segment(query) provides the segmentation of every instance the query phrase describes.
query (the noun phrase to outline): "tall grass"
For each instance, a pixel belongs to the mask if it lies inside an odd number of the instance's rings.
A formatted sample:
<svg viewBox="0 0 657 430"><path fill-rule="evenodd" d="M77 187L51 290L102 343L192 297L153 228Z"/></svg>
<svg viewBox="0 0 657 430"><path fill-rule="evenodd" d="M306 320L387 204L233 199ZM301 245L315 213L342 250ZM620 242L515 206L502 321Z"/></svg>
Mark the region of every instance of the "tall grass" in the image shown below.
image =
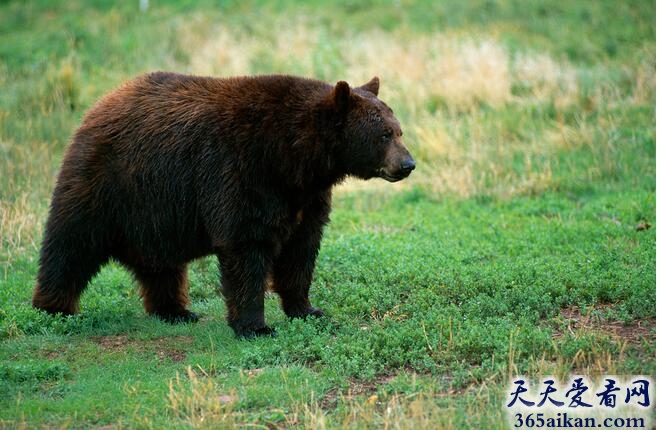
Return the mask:
<svg viewBox="0 0 657 430"><path fill-rule="evenodd" d="M146 56L135 68L143 71L162 68L191 73L223 76L262 73L289 73L336 81L344 78L357 85L378 74L382 81L381 96L394 108L406 132L406 140L418 160L419 171L408 181L392 187L376 181L365 183L350 180L342 190L381 189L392 190L420 186L435 192L461 196L534 194L569 186L570 179L593 181L634 175L634 166L616 162L615 154L636 143L616 138L628 124L624 117L634 108L650 105L655 96L654 56L642 49L637 52L638 62L618 66L580 65L531 48L511 49L492 33L439 30L418 33L405 25L388 32L374 28L363 31L327 23L322 17L300 12L251 23L231 23L215 13L196 13L160 26L163 33L171 32L162 49L169 53L163 57ZM0 144L3 151L0 224L4 247L28 246L33 249L62 149L83 111L99 95L133 74L126 69L110 81L98 81L96 67L84 64L75 43L63 57L45 66L44 77L33 82L19 77L6 61L0 71L0 81L10 84L0 111ZM97 31L118 39L118 26L125 24L125 19L111 13L108 17L95 16ZM635 160L647 174L655 171L648 158ZM585 162L571 163L570 156ZM653 136L653 130L641 131Z"/></svg>

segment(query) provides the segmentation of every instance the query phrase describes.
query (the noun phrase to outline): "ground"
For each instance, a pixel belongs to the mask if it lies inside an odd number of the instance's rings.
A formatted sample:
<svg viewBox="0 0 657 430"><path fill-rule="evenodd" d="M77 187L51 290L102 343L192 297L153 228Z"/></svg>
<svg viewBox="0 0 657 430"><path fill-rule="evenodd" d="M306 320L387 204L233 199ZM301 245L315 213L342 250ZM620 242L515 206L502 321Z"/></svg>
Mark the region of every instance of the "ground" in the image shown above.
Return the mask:
<svg viewBox="0 0 657 430"><path fill-rule="evenodd" d="M140 14L137 3L12 1L0 5L0 395L0 428L56 427L61 428L231 428L245 423L267 428L437 428L507 428L508 380L516 376L566 378L570 375L655 375L655 4L648 2L418 2L245 2L151 2L149 11ZM171 326L144 315L134 280L119 266L111 263L96 277L81 299L82 314L58 320L31 309L30 301L47 207L65 145L86 109L101 95L130 77L151 70L220 75L284 72L332 81L364 82L377 74L381 79L380 97L394 109L418 168L408 180L392 185L381 180L349 181L336 189L333 215L320 254L310 299L326 311L327 318L287 321L273 295L266 298L267 318L281 336L250 341L236 341L225 321L224 305L216 293L219 277L213 259L195 261L190 272L192 310L202 316L198 324Z"/></svg>

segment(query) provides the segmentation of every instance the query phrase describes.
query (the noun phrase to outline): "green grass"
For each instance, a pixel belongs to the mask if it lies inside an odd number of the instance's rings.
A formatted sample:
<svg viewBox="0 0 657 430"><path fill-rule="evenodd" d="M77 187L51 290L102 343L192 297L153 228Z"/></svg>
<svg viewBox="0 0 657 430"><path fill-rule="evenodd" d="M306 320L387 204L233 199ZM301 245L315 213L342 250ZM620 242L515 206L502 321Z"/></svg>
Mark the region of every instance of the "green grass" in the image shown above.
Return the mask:
<svg viewBox="0 0 657 430"><path fill-rule="evenodd" d="M232 428L246 423L268 428L505 428L509 376L655 375L655 5L649 2L444 1L228 2L152 1L148 13L138 13L137 2L87 1L13 1L0 3L0 428L56 427L61 428ZM267 317L279 336L251 341L236 341L225 321L224 304L215 292L220 279L213 259L195 261L190 272L192 309L203 316L199 324L171 326L145 315L132 277L118 265L107 265L83 294L81 315L59 319L34 311L29 305L49 197L66 143L86 109L102 94L135 74L156 69L215 75L283 72L362 84L374 74L382 77L381 97L395 109L419 169L402 184L348 182L337 190L332 220L323 242L310 298L328 314L327 318L287 321L273 296L267 298Z"/></svg>

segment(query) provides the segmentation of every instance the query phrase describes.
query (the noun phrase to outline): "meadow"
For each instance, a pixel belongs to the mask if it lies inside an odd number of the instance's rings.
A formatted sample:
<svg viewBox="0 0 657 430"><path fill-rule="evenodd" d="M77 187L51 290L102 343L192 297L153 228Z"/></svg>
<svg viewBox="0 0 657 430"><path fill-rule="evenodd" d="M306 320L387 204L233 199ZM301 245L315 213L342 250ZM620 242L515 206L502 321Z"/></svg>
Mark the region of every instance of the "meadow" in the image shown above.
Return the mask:
<svg viewBox="0 0 657 430"><path fill-rule="evenodd" d="M472 2L403 0L275 1L156 1L140 13L138 1L0 1L0 428L360 428L508 428L509 378L581 375L646 375L655 378L655 3L644 1L477 0ZM394 109L419 168L401 183L349 180L336 189L331 223L325 234L310 298L328 314L324 319L286 320L274 295L266 298L267 320L277 329L277 337L237 341L226 323L216 263L211 257L193 263L190 273L192 310L202 315L200 323L172 326L145 315L133 277L114 262L105 267L82 295L80 315L64 318L39 313L30 306L44 224L62 153L83 114L101 95L135 75L156 69L216 76L282 73L361 84L376 75L381 79L380 97Z"/></svg>

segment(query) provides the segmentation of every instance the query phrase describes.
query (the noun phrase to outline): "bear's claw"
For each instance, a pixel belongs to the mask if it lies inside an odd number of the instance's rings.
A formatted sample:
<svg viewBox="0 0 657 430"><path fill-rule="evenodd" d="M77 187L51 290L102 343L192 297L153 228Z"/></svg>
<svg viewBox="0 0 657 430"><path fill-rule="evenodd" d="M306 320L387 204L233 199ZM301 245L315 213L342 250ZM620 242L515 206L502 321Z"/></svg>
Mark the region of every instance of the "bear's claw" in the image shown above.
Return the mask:
<svg viewBox="0 0 657 430"><path fill-rule="evenodd" d="M276 330L268 326L263 326L255 329L249 328L234 328L235 332L237 338L244 339L252 339L257 337L268 336L272 336L272 337L276 335Z"/></svg>
<svg viewBox="0 0 657 430"><path fill-rule="evenodd" d="M310 306L306 311L306 315L303 317L309 316L320 317L324 316L324 311L323 313L322 309Z"/></svg>
<svg viewBox="0 0 657 430"><path fill-rule="evenodd" d="M309 316L320 317L324 316L324 312L319 308L314 307L310 305L308 308L302 309L291 310L287 309L286 313L289 318L300 318L305 320Z"/></svg>

